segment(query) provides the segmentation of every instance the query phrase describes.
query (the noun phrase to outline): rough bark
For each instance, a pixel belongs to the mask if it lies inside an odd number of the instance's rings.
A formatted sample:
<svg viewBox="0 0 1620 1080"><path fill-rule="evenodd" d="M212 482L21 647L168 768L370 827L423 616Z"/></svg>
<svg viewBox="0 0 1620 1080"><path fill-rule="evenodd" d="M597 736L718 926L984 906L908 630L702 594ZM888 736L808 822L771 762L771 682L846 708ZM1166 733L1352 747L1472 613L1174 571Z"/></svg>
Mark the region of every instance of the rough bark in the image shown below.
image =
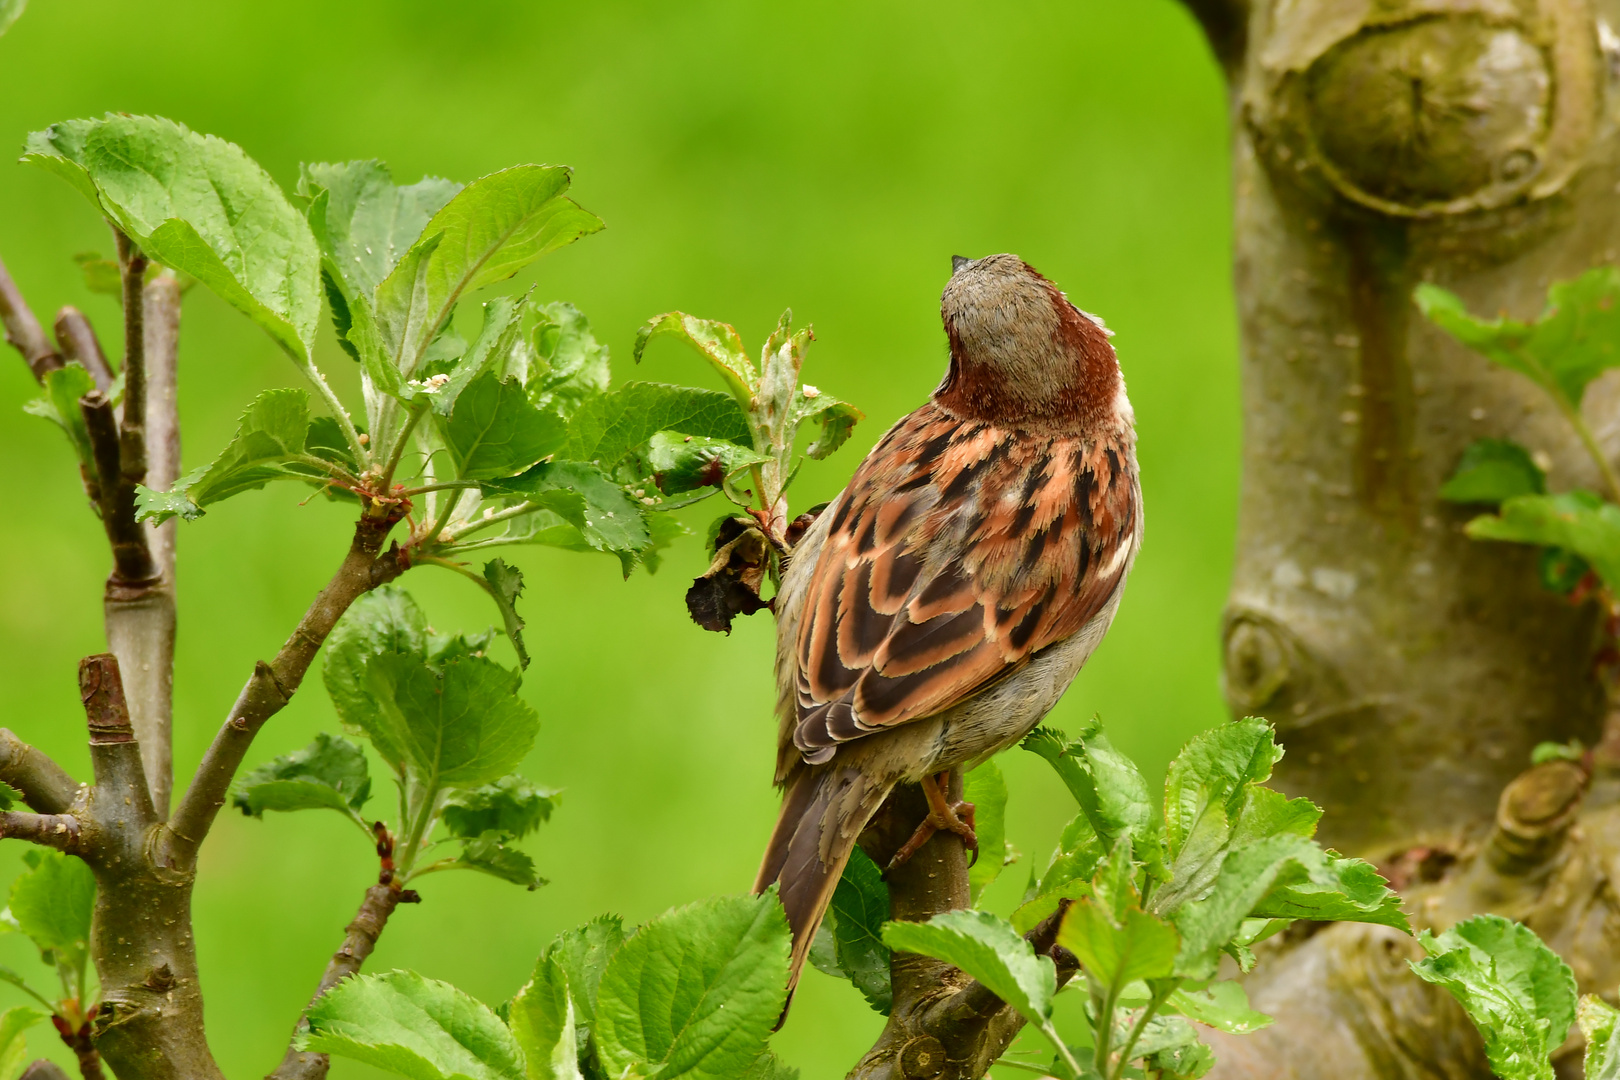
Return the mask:
<svg viewBox="0 0 1620 1080"><path fill-rule="evenodd" d="M1537 741L1598 738L1606 702L1594 670L1600 614L1541 589L1531 549L1471 541L1460 530L1471 511L1440 502L1436 491L1478 436L1512 437L1545 457L1554 489L1597 486L1596 471L1572 432L1535 387L1460 347L1418 316L1409 298L1418 281L1442 283L1480 312L1538 316L1548 283L1618 259L1620 142L1615 133L1617 0L1252 0L1239 58L1210 30L1230 76L1236 200L1236 279L1241 326L1245 437L1237 564L1224 625L1225 689L1232 713L1270 718L1287 750L1275 785L1324 805L1323 842L1393 868L1424 868L1405 885L1421 924L1441 926L1484 909L1527 917L1574 961L1584 991L1614 987L1613 944L1594 929L1613 916L1606 851L1611 795L1603 761L1593 795L1573 795L1566 811L1588 814L1578 829L1513 873L1503 869L1501 815ZM1250 982L1256 1002L1280 1021L1258 1037L1220 1039L1216 1076L1484 1076L1476 1044L1460 1011L1405 974L1405 942L1385 932L1345 925L1277 944ZM1609 453L1618 446L1613 377L1593 386L1584 409ZM1577 867L1593 891L1577 895L1562 876ZM1208 9L1243 6L1187 2L1208 28Z"/></svg>

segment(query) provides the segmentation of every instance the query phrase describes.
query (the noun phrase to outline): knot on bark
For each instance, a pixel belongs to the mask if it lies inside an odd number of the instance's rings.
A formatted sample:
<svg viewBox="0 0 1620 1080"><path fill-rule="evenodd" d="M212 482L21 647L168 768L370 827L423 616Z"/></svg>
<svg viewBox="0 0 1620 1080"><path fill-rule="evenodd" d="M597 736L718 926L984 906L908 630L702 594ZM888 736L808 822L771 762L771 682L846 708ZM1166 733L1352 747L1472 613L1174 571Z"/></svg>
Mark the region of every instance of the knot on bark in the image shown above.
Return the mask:
<svg viewBox="0 0 1620 1080"><path fill-rule="evenodd" d="M81 698L86 714L91 746L134 742L134 735L117 659L111 652L84 657L79 666L79 682Z"/></svg>

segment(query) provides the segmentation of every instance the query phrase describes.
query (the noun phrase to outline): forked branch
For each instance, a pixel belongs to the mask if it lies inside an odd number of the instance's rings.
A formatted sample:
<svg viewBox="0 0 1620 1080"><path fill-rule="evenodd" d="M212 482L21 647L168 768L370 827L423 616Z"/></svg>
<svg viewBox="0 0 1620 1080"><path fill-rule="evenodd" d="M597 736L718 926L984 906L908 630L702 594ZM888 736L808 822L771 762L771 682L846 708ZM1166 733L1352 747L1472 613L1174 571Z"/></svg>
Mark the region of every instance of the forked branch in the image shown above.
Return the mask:
<svg viewBox="0 0 1620 1080"><path fill-rule="evenodd" d="M358 523L347 557L270 663L259 662L208 750L167 827L164 857L168 866L185 871L193 867L198 849L228 796L230 785L258 730L293 698L318 650L343 614L359 596L396 578L410 566L408 552L393 544L386 553L381 550L388 532L397 521L398 508L370 507Z"/></svg>

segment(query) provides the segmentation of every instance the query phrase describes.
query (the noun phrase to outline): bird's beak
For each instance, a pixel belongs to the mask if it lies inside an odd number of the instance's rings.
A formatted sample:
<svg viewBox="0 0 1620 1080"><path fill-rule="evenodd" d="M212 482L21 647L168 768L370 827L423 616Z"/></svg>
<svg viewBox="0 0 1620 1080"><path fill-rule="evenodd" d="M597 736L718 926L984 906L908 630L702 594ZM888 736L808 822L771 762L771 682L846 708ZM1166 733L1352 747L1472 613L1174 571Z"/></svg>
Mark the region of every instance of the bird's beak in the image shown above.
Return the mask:
<svg viewBox="0 0 1620 1080"><path fill-rule="evenodd" d="M952 261L953 275L960 272L974 261L970 258L958 255L952 255Z"/></svg>

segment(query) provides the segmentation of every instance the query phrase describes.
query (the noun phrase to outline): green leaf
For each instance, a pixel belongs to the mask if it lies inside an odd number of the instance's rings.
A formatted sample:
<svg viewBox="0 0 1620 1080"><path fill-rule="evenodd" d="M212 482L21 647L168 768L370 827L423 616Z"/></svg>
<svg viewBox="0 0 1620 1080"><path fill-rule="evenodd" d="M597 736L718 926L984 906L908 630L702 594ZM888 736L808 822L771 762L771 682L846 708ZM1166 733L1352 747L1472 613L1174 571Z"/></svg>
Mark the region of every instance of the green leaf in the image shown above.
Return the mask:
<svg viewBox="0 0 1620 1080"><path fill-rule="evenodd" d="M727 441L663 430L651 437L647 459L659 490L670 496L707 487L716 487L740 472L772 460L770 456Z"/></svg>
<svg viewBox="0 0 1620 1080"><path fill-rule="evenodd" d="M800 1080L800 1071L796 1068L784 1065L772 1051L766 1050L743 1075L742 1080Z"/></svg>
<svg viewBox="0 0 1620 1080"><path fill-rule="evenodd" d="M50 952L59 969L82 973L87 957L95 892L95 879L89 868L78 859L56 851L39 851L33 866L14 880L11 887L9 911L17 926L43 952Z"/></svg>
<svg viewBox="0 0 1620 1080"><path fill-rule="evenodd" d="M598 989L609 962L626 940L620 917L613 915L603 915L582 926L559 935L548 948L543 957L554 959L566 974L571 997L581 1022L588 1025L595 1024Z"/></svg>
<svg viewBox="0 0 1620 1080"><path fill-rule="evenodd" d="M411 185L394 185L389 168L379 160L336 163L307 163L302 166L296 193L311 200L308 218L318 244L340 274L346 297L369 297L421 234L429 219L462 188L460 184L431 176Z"/></svg>
<svg viewBox="0 0 1620 1080"><path fill-rule="evenodd" d="M1226 856L1207 896L1181 906L1171 917L1183 940L1175 974L1195 980L1212 978L1223 947L1239 933L1245 921L1275 885L1300 882L1308 876L1302 863L1321 850L1311 841L1287 834L1269 837Z"/></svg>
<svg viewBox="0 0 1620 1080"><path fill-rule="evenodd" d="M1482 503L1496 505L1514 496L1546 493L1545 474L1535 463L1525 448L1510 440L1485 438L1477 440L1466 449L1455 472L1441 487L1439 493L1441 498L1458 503Z"/></svg>
<svg viewBox="0 0 1620 1080"><path fill-rule="evenodd" d="M1614 1008L1595 995L1586 995L1580 999L1577 1009L1577 1020L1586 1043L1584 1059L1584 1080L1620 1080L1620 1041L1615 1038L1616 1022L1620 1015Z"/></svg>
<svg viewBox="0 0 1620 1080"><path fill-rule="evenodd" d="M562 418L553 411L539 409L531 404L522 385L515 380L503 382L492 372L487 371L470 382L457 398L453 412L440 426L458 478L476 480L514 476L564 447L568 430Z"/></svg>
<svg viewBox="0 0 1620 1080"><path fill-rule="evenodd" d="M453 986L406 971L395 971L380 975L355 975L337 984L309 1007L309 1031L297 1039L300 1050L344 1057L417 1080L523 1080L525 1073L522 1050L507 1028L489 1008Z"/></svg>
<svg viewBox="0 0 1620 1080"><path fill-rule="evenodd" d="M1136 839L1135 847L1152 869L1160 859L1159 827L1146 782L1132 760L1114 749L1105 737L1100 724L1092 723L1077 740L1069 741L1057 730L1043 727L1034 730L1021 745L1049 762L1064 782L1107 849L1111 849L1120 837L1128 834Z"/></svg>
<svg viewBox="0 0 1620 1080"><path fill-rule="evenodd" d="M440 416L450 416L461 393L474 378L488 371L503 379L510 358L519 341L527 298L498 297L484 305L482 326L478 337L445 377L447 381L435 387L415 382L409 384L405 397L420 393L429 397L433 409Z"/></svg>
<svg viewBox="0 0 1620 1080"><path fill-rule="evenodd" d="M890 982L890 950L882 939L882 928L889 918L890 895L881 870L863 850L857 847L847 863L830 904L834 953L839 968L875 1011L887 1016L892 1004L892 990Z"/></svg>
<svg viewBox="0 0 1620 1080"><path fill-rule="evenodd" d="M567 508L554 502L545 502L549 509L562 515L579 529L580 535L589 549L631 553L646 548L651 539L641 508L624 489L606 476L600 468L575 461L542 463L515 477L481 485L486 495L542 501L548 494L572 492L583 501L576 504L580 519L570 519ZM534 534L535 523L520 518L510 527L506 536L538 543L552 542Z"/></svg>
<svg viewBox="0 0 1620 1080"><path fill-rule="evenodd" d="M558 802L558 791L538 787L515 775L509 775L487 785L452 792L445 801L442 818L451 836L470 839L491 831L507 834L514 839L521 839L548 821Z"/></svg>
<svg viewBox="0 0 1620 1080"><path fill-rule="evenodd" d="M640 552L642 564L646 567L649 574L655 574L662 564L662 553L677 540L692 534L692 531L676 518L667 513L652 512L644 515L650 538L649 545Z"/></svg>
<svg viewBox="0 0 1620 1080"><path fill-rule="evenodd" d="M1194 1042L1156 1052L1147 1060L1147 1067L1155 1071L1160 1080L1194 1080L1205 1075L1214 1066L1215 1060L1212 1049L1202 1042Z"/></svg>
<svg viewBox="0 0 1620 1080"><path fill-rule="evenodd" d="M1249 718L1210 729L1194 737L1168 767L1165 794L1165 832L1169 854L1175 860L1200 820L1212 807L1222 807L1228 820L1236 817L1243 804L1249 785L1265 783L1283 752L1274 741L1270 725L1262 719Z"/></svg>
<svg viewBox="0 0 1620 1080"><path fill-rule="evenodd" d="M661 1080L733 1077L747 1070L764 1051L767 1038L780 1015L785 999L790 938L786 919L774 889L761 896L715 898L670 911L639 928L611 958L598 990L594 1036L606 1072L617 1077L638 1066L644 1075L655 1071Z"/></svg>
<svg viewBox="0 0 1620 1080"><path fill-rule="evenodd" d="M639 363L650 339L662 336L673 337L691 346L719 373L737 403L746 411L752 407L755 393L759 387L759 376L736 330L728 324L698 318L679 312L670 312L652 318L638 330L633 353L635 361Z"/></svg>
<svg viewBox="0 0 1620 1080"><path fill-rule="evenodd" d="M98 252L87 251L76 254L72 257L81 270L85 287L90 292L113 297L122 303L122 277L120 267L116 260L103 258ZM148 267L148 280L154 270L161 272L161 266Z"/></svg>
<svg viewBox="0 0 1620 1080"><path fill-rule="evenodd" d="M1531 760L1532 765L1539 765L1551 761L1564 761L1579 762L1584 755L1586 748L1583 742L1577 737L1566 743L1547 741L1540 742L1532 749Z"/></svg>
<svg viewBox="0 0 1620 1080"><path fill-rule="evenodd" d="M1437 937L1426 930L1418 938L1428 956L1410 964L1414 972L1425 981L1445 987L1462 1006L1480 1030L1492 1071L1503 1080L1553 1080L1550 1054L1562 1044L1576 1015L1576 984L1570 968L1527 927L1495 915L1479 915L1458 924Z"/></svg>
<svg viewBox="0 0 1620 1080"><path fill-rule="evenodd" d="M428 648L427 618L409 594L397 585L389 584L364 594L351 605L327 639L322 679L341 721L350 732L367 734L386 761L398 771L405 753L399 739L378 740L378 734L391 731L380 712L369 686L367 667L371 658L382 653L425 654Z"/></svg>
<svg viewBox="0 0 1620 1080"><path fill-rule="evenodd" d="M1062 899L1072 899L1091 894L1091 879L1106 853L1088 817L1082 812L1066 826L1047 869L1037 883L1034 878L1021 906L1012 916L1013 926L1021 933L1025 933L1056 911Z"/></svg>
<svg viewBox="0 0 1620 1080"><path fill-rule="evenodd" d="M1118 923L1102 904L1088 896L1071 905L1064 917L1058 936L1059 943L1074 953L1092 976L1105 985L1120 987L1137 980L1167 977L1171 974L1180 944L1179 936L1170 924L1135 907L1127 908Z"/></svg>
<svg viewBox="0 0 1620 1080"><path fill-rule="evenodd" d="M56 423L63 431L88 476L96 476L94 456L83 414L79 407L79 400L96 390L94 379L81 364L74 362L44 374L44 395L25 404L24 411Z"/></svg>
<svg viewBox="0 0 1620 1080"><path fill-rule="evenodd" d="M1204 990L1177 989L1168 997L1167 1006L1187 1018L1220 1030L1235 1034L1248 1034L1272 1023L1274 1018L1251 1008L1246 994L1241 984L1231 980L1222 980L1211 984Z"/></svg>
<svg viewBox="0 0 1620 1080"><path fill-rule="evenodd" d="M483 571L483 579L487 584L487 591L494 600L501 615L506 633L515 650L522 668L527 668L530 658L523 643L522 634L525 623L514 607L524 588L522 572L506 563L503 559L497 558L485 564Z"/></svg>
<svg viewBox="0 0 1620 1080"><path fill-rule="evenodd" d="M806 422L815 421L820 427L820 432L805 451L810 458L819 460L828 457L847 441L856 423L865 418L864 412L854 406L839 400L813 386L805 385L796 395L793 406L792 422L796 431Z"/></svg>
<svg viewBox="0 0 1620 1080"><path fill-rule="evenodd" d="M487 832L481 836L464 840L461 853L455 862L458 867L479 871L522 886L532 891L548 883L546 879L539 876L532 858L525 853L510 846L504 833Z"/></svg>
<svg viewBox="0 0 1620 1080"><path fill-rule="evenodd" d="M1620 508L1587 491L1576 490L1556 495L1523 495L1508 499L1501 506L1499 516L1482 515L1469 522L1465 531L1473 538L1546 545L1573 552L1585 560L1611 588L1620 587Z"/></svg>
<svg viewBox="0 0 1620 1080"><path fill-rule="evenodd" d="M1005 920L983 911L966 910L943 913L925 923L891 922L884 927L883 938L891 949L930 956L958 967L984 985L1038 1027L1047 1024L1056 990L1056 971L1050 958L1036 955L1029 943Z"/></svg>
<svg viewBox="0 0 1620 1080"><path fill-rule="evenodd" d="M266 810L287 811L317 808L333 809L362 823L359 812L371 793L366 757L359 746L344 738L320 733L308 747L272 760L241 777L236 783L232 803L248 816L261 817Z"/></svg>
<svg viewBox="0 0 1620 1080"><path fill-rule="evenodd" d="M20 1006L11 1008L0 1014L0 1080L17 1080L23 1071L28 1059L25 1030L47 1018L45 1014L29 1008Z"/></svg>
<svg viewBox="0 0 1620 1080"><path fill-rule="evenodd" d="M303 455L310 426L308 394L299 389L280 389L262 392L242 416L235 437L211 464L178 480L166 499L158 499L158 494L142 488L141 520L160 522L177 513L191 520L208 506L246 490L258 488L277 478L308 479L309 467L293 468L289 466ZM172 505L176 497L182 496L197 510L190 515Z"/></svg>
<svg viewBox="0 0 1620 1080"><path fill-rule="evenodd" d="M602 221L565 196L571 172L565 167L525 165L500 171L471 182L435 214L422 230L421 237L376 288L376 317L384 349L404 377L415 375L427 348L449 320L454 305L464 294L509 278L537 258L603 227Z"/></svg>
<svg viewBox="0 0 1620 1080"><path fill-rule="evenodd" d="M678 431L698 437L710 437L749 447L753 445L746 415L725 393L653 382L630 382L614 392L588 399L571 418L568 443L563 455L568 459L596 463L610 468L632 450L645 444L660 431Z"/></svg>
<svg viewBox="0 0 1620 1080"><path fill-rule="evenodd" d="M1561 549L1549 547L1541 550L1538 562L1538 574L1544 587L1561 595L1569 594L1591 571L1590 565L1578 555Z"/></svg>
<svg viewBox="0 0 1620 1080"><path fill-rule="evenodd" d="M584 1080L579 1070L578 1017L571 997L567 974L559 962L548 954L541 957L530 980L511 1001L508 1024L524 1054L527 1080Z"/></svg>
<svg viewBox="0 0 1620 1080"><path fill-rule="evenodd" d="M963 799L975 806L975 828L979 843L977 858L969 872L971 895L976 903L984 891L999 876L1007 861L1007 844L1005 830L1007 786L999 768L993 761L987 761L965 774Z"/></svg>
<svg viewBox="0 0 1620 1080"><path fill-rule="evenodd" d="M610 355L608 347L595 340L588 320L573 304L556 302L536 308L529 338L527 370L515 373L521 378L537 406L554 408L565 417L571 417L586 400L607 392L610 382Z"/></svg>
<svg viewBox="0 0 1620 1080"><path fill-rule="evenodd" d="M1501 316L1491 322L1474 318L1459 297L1433 284L1420 284L1413 295L1423 313L1458 340L1497 363L1526 376L1572 406L1579 407L1586 386L1603 371L1620 363L1620 273L1613 267L1596 267L1572 281L1555 283L1549 290L1547 305L1537 322L1527 324Z"/></svg>
<svg viewBox="0 0 1620 1080"><path fill-rule="evenodd" d="M27 0L0 0L0 35L4 34L21 15L25 9Z"/></svg>
<svg viewBox="0 0 1620 1080"><path fill-rule="evenodd" d="M531 749L540 722L536 712L518 696L519 677L491 660L476 656L456 657L434 671L419 654L380 653L367 662L367 683L377 702L377 718L383 723L379 732L366 731L386 759L398 747L406 767L429 792L451 787L471 787L491 782L513 769Z"/></svg>
<svg viewBox="0 0 1620 1080"><path fill-rule="evenodd" d="M17 806L24 804L25 800L21 792L7 783L0 781L0 811L9 810Z"/></svg>
<svg viewBox="0 0 1620 1080"><path fill-rule="evenodd" d="M1298 858L1307 873L1304 880L1278 884L1252 911L1251 915L1258 918L1309 919L1321 921L1353 921L1384 925L1410 933L1408 922L1401 909L1401 896L1391 890L1373 866L1361 860L1343 857L1313 844L1310 851Z"/></svg>
<svg viewBox="0 0 1620 1080"><path fill-rule="evenodd" d="M268 174L235 145L164 119L111 113L99 120L71 120L28 135L23 160L61 176L95 204L151 258L192 276L259 324L302 364L309 361L320 306L319 253L309 227Z"/></svg>

